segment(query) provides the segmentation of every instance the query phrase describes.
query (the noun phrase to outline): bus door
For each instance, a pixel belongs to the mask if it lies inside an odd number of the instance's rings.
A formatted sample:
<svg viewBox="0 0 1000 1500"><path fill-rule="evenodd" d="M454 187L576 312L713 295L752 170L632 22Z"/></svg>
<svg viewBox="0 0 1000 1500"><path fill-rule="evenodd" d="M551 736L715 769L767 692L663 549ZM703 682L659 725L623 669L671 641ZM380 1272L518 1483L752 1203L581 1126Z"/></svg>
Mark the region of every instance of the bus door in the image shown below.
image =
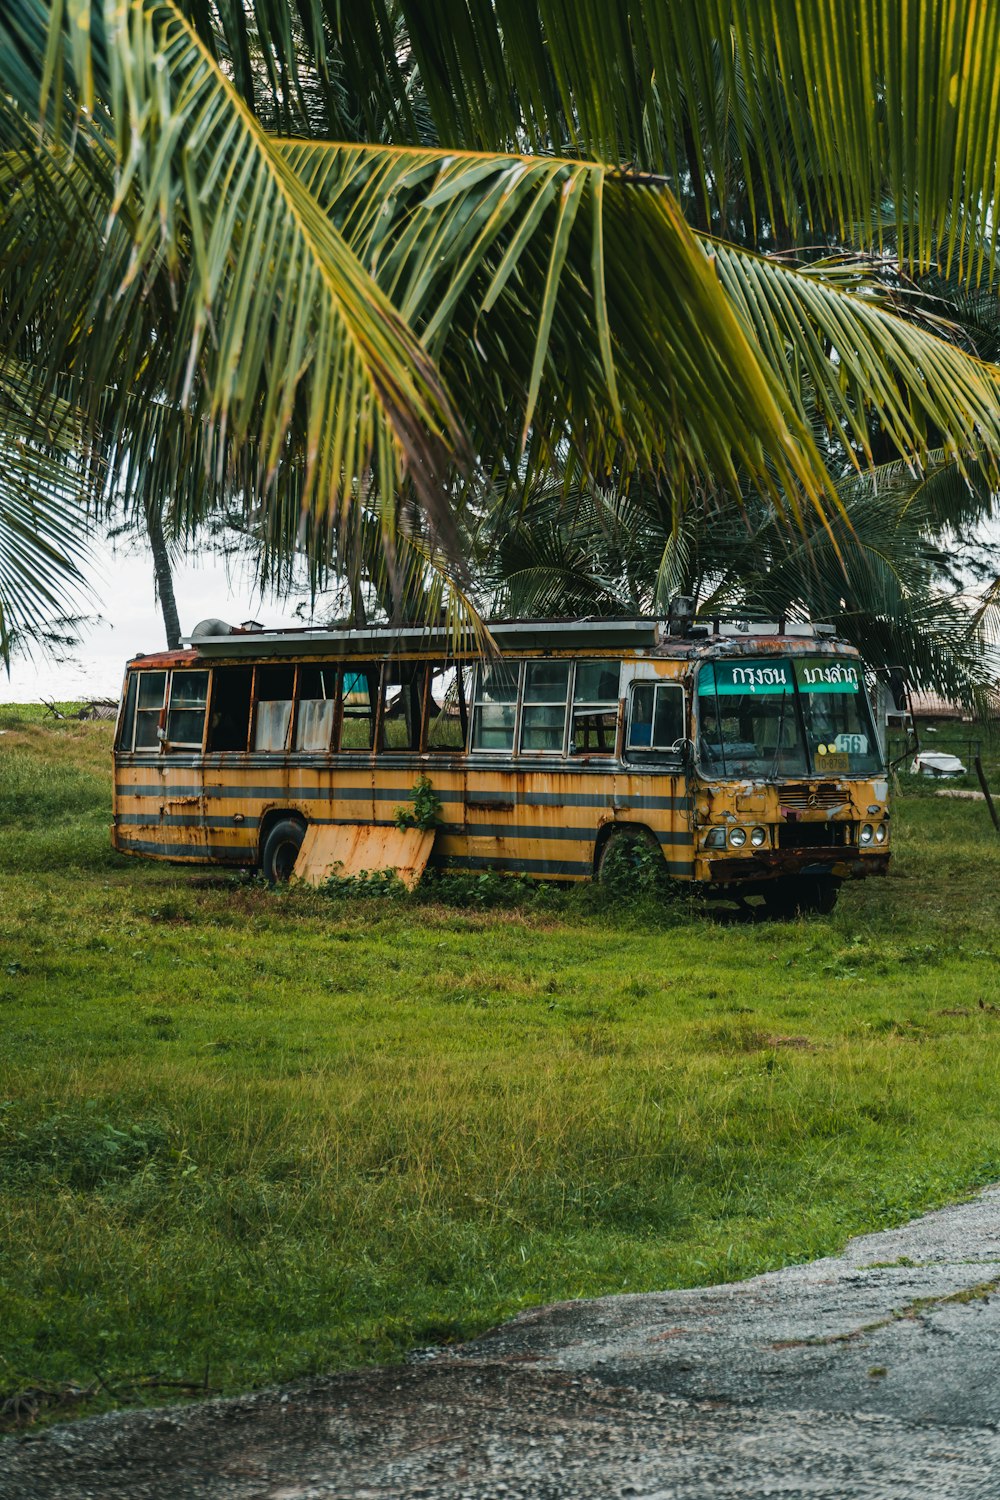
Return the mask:
<svg viewBox="0 0 1000 1500"><path fill-rule="evenodd" d="M664 661L635 662L630 670L626 693L623 750L624 773L615 781L616 818L645 824L656 835L671 874L684 878L693 874L693 809L687 771L690 761L689 697L676 674L676 663Z"/></svg>

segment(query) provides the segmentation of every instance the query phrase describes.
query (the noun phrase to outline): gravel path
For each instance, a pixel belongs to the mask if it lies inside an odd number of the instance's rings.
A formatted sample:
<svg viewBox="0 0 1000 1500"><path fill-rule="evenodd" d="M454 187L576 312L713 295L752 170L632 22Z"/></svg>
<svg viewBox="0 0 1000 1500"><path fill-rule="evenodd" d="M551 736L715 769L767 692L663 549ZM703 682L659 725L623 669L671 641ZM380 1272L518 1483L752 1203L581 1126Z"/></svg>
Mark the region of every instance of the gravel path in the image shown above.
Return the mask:
<svg viewBox="0 0 1000 1500"><path fill-rule="evenodd" d="M663 1500L763 1500L763 1496L843 1500L1000 1500L1000 1269L1000 1188L965 1204L927 1216L901 1229L853 1240L842 1255L722 1287L559 1304L527 1313L475 1342L399 1368L366 1370L276 1392L184 1408L95 1418L0 1447L0 1496L5 1500L383 1500L393 1496L449 1500L580 1500L624 1496Z"/></svg>

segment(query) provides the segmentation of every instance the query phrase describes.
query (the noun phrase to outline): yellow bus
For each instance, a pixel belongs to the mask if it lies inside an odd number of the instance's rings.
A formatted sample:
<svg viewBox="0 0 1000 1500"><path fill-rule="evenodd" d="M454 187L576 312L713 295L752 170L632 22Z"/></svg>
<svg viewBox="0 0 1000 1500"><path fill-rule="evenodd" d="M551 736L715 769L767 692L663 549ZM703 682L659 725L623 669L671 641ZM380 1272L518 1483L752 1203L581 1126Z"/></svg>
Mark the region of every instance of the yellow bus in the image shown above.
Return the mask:
<svg viewBox="0 0 1000 1500"><path fill-rule="evenodd" d="M264 630L203 622L184 650L134 658L127 667L115 742L114 847L122 853L161 859L255 868L272 882L298 875L307 833L335 854L353 838L373 857L367 868L394 863L391 831L421 778L441 810L408 875L430 865L568 881L600 878L613 849L642 843L661 854L671 875L723 898L760 897L773 912L832 909L842 880L885 873L889 857L888 777L857 651L823 626L692 620L529 621L493 624L491 654L457 648L442 630L411 628Z"/></svg>

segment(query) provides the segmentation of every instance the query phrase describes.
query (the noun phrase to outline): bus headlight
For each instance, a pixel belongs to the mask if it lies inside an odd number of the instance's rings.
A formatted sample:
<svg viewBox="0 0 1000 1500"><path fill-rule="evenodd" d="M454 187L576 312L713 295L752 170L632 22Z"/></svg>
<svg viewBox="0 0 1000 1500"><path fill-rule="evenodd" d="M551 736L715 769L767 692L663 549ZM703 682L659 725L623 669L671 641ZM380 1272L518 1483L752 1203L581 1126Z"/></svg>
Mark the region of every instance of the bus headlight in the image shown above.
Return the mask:
<svg viewBox="0 0 1000 1500"><path fill-rule="evenodd" d="M750 842L753 848L761 848L767 843L768 839L767 832L763 827L757 826L752 829L750 835Z"/></svg>
<svg viewBox="0 0 1000 1500"><path fill-rule="evenodd" d="M869 823L865 823L861 828L859 834L859 844L866 845L873 843L875 832L873 825Z"/></svg>
<svg viewBox="0 0 1000 1500"><path fill-rule="evenodd" d="M883 823L879 823L875 829L875 841L880 844L884 844L887 840L888 836L888 827Z"/></svg>
<svg viewBox="0 0 1000 1500"><path fill-rule="evenodd" d="M741 847L745 845L747 838L747 834L744 828L737 827L729 830L729 843L735 847Z"/></svg>

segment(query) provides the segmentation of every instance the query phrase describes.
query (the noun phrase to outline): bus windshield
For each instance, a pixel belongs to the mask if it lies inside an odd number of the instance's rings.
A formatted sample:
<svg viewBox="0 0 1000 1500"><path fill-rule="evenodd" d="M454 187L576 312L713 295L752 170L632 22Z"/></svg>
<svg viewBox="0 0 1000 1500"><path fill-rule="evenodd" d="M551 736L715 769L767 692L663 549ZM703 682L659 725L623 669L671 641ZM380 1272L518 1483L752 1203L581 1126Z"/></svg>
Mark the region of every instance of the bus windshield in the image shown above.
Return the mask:
<svg viewBox="0 0 1000 1500"><path fill-rule="evenodd" d="M833 658L812 657L744 659L703 664L698 674L698 759L705 773L715 776L731 775L771 779L808 775L869 775L882 770L881 757L864 688L860 662Z"/></svg>

